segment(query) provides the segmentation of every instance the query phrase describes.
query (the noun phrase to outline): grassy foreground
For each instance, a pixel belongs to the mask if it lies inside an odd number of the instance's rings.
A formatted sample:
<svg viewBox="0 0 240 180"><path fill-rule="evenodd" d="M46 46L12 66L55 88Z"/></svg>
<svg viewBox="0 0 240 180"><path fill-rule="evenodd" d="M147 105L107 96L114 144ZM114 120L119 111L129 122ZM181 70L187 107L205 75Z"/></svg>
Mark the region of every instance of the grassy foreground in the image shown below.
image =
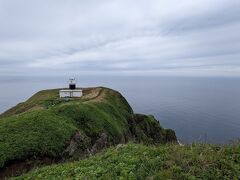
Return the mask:
<svg viewBox="0 0 240 180"><path fill-rule="evenodd" d="M184 146L174 145L146 146L138 144L129 144L125 145L118 145L117 147L109 149L105 152L81 161L56 165L33 170L29 173L15 179L95 179L228 179L235 180L240 179L240 146L239 144L222 147L211 145L198 145Z"/></svg>

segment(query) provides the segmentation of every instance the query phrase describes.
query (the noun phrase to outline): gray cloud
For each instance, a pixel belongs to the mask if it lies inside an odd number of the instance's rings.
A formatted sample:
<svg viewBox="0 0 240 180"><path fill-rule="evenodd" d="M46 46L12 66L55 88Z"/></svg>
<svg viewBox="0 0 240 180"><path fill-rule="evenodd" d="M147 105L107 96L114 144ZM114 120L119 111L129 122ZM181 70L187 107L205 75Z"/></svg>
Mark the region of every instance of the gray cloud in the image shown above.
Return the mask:
<svg viewBox="0 0 240 180"><path fill-rule="evenodd" d="M54 0L50 1L44 0L0 0L0 74L4 75L25 73L30 75L35 74L59 74L72 72L77 73L101 73L158 74L166 74L213 75L240 75L240 37L238 33L240 29L240 2L236 0L197 0L193 1L187 0L173 0L165 1L153 0L149 1L143 0L136 0L130 1L124 0L80 1L74 0L64 1Z"/></svg>

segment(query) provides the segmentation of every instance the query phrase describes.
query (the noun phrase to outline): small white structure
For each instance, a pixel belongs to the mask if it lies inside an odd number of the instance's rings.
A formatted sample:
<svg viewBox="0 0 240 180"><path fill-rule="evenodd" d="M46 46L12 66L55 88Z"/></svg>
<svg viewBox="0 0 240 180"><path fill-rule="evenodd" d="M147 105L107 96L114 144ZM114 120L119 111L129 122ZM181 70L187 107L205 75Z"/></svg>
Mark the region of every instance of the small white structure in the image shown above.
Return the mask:
<svg viewBox="0 0 240 180"><path fill-rule="evenodd" d="M82 90L78 89L73 90L69 89L65 89L67 90L60 90L59 93L60 98L66 98L81 97L82 95Z"/></svg>
<svg viewBox="0 0 240 180"><path fill-rule="evenodd" d="M70 78L69 81L69 89L60 90L59 93L60 98L68 98L81 97L82 95L82 90L80 89L76 89L76 83L75 78Z"/></svg>

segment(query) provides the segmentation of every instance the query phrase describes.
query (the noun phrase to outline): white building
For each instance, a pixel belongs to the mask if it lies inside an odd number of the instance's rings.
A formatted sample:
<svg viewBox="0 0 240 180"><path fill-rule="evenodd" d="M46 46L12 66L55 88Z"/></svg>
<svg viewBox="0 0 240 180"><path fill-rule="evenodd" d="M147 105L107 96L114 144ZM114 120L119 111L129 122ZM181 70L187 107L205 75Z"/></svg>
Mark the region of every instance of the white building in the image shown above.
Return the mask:
<svg viewBox="0 0 240 180"><path fill-rule="evenodd" d="M66 90L60 90L59 93L60 98L68 98L77 97L81 97L82 95L82 90L78 89L73 90L69 89L64 89Z"/></svg>
<svg viewBox="0 0 240 180"><path fill-rule="evenodd" d="M82 95L82 90L80 89L76 89L76 82L74 78L70 78L69 81L69 89L60 90L59 93L60 98L66 98L81 97Z"/></svg>

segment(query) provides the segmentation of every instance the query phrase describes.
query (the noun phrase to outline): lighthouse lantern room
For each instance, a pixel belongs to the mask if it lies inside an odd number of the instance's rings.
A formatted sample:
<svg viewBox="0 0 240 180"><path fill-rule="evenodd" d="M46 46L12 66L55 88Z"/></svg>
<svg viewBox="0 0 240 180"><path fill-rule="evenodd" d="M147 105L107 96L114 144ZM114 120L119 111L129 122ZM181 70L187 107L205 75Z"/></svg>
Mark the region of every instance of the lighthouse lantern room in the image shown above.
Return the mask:
<svg viewBox="0 0 240 180"><path fill-rule="evenodd" d="M82 91L81 89L77 89L76 86L76 82L75 78L70 78L69 81L69 89L64 89L59 91L59 94L60 98L70 98L81 97L82 95Z"/></svg>
<svg viewBox="0 0 240 180"><path fill-rule="evenodd" d="M69 81L69 89L76 89L76 82L75 78L70 78Z"/></svg>

